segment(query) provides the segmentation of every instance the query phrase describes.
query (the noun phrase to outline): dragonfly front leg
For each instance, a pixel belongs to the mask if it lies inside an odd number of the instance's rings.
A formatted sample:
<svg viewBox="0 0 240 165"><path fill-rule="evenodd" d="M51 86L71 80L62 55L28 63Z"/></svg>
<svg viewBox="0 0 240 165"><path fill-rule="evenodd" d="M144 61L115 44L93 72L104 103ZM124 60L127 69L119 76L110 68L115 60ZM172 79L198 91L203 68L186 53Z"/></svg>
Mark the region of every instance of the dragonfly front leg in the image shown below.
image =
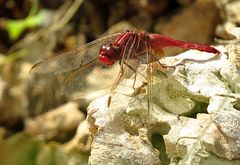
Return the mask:
<svg viewBox="0 0 240 165"><path fill-rule="evenodd" d="M124 74L124 70L123 65L121 65L119 74L118 74L117 78L116 78L114 83L110 91L110 93L108 99L108 107L110 107L112 96L112 95L114 92L118 84L119 84L122 79Z"/></svg>

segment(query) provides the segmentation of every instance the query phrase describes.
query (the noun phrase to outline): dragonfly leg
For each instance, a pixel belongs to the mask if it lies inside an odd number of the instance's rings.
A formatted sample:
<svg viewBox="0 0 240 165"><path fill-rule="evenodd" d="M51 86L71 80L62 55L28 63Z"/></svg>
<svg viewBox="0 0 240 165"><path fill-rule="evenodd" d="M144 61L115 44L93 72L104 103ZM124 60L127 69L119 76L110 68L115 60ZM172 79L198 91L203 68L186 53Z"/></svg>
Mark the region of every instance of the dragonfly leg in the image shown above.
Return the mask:
<svg viewBox="0 0 240 165"><path fill-rule="evenodd" d="M148 78L143 74L135 69L125 61L124 64L135 73L134 78L133 88L135 91L135 86L137 74L139 74L145 78L146 79ZM139 61L137 62L140 62L140 59L136 59ZM139 63L138 64L139 67ZM138 67L137 66L137 68L138 68Z"/></svg>
<svg viewBox="0 0 240 165"><path fill-rule="evenodd" d="M128 66L132 71L137 73L146 78L146 76L140 72L139 72L128 64L129 63L124 62L124 64Z"/></svg>
<svg viewBox="0 0 240 165"><path fill-rule="evenodd" d="M184 66L186 65L182 62L179 63L175 65L171 65L170 66L168 65L162 64L160 65L164 68L171 68L176 69L177 66Z"/></svg>
<svg viewBox="0 0 240 165"><path fill-rule="evenodd" d="M114 92L114 91L119 83L121 81L124 74L124 70L122 66L120 67L120 71L110 91L110 93L108 99L108 107L110 107L112 96L112 95Z"/></svg>
<svg viewBox="0 0 240 165"><path fill-rule="evenodd" d="M139 38L137 34L138 33L134 33L127 41L125 45L123 50L121 51L120 56L121 58L119 60L120 67L120 71L110 91L110 93L108 101L108 107L109 107L111 102L112 94L115 90L117 86L122 80L125 74L125 71L126 67L132 68L135 73L137 71L131 67L129 67L130 65L127 66L125 62L130 59L132 54L135 54L136 49L136 45L137 47L139 40Z"/></svg>
<svg viewBox="0 0 240 165"><path fill-rule="evenodd" d="M130 68L134 73L135 74L134 77L133 88L135 91L135 85L137 74L136 75L137 70L136 70L132 67L125 61L124 60L124 64Z"/></svg>
<svg viewBox="0 0 240 165"><path fill-rule="evenodd" d="M145 76L136 70L134 77L134 81L133 86L134 92L135 90L135 85L137 76L137 72L138 73L144 77ZM137 69L140 64L140 60L141 59L137 58L138 64Z"/></svg>

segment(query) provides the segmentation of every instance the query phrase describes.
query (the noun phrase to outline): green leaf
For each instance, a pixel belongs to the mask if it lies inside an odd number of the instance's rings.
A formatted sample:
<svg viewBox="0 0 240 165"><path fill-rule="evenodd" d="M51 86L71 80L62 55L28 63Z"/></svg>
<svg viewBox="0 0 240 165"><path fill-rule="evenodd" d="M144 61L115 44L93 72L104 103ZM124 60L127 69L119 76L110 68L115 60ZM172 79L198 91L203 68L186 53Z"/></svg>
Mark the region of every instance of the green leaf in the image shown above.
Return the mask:
<svg viewBox="0 0 240 165"><path fill-rule="evenodd" d="M39 26L43 24L45 19L47 19L46 16L47 16L46 12L42 11L39 12L39 13L35 15L31 15L25 18L26 19L18 20L7 20L7 31L9 35L10 39L15 40L20 36L25 29L29 28L33 28Z"/></svg>

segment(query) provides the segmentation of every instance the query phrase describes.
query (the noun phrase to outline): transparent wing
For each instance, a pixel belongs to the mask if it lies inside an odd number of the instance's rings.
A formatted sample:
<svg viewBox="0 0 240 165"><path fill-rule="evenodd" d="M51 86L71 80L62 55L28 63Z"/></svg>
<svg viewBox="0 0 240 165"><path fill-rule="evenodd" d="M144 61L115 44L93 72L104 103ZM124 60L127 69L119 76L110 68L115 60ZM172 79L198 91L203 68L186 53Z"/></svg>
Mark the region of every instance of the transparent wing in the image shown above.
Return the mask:
<svg viewBox="0 0 240 165"><path fill-rule="evenodd" d="M99 63L98 63L93 67L91 67L85 70L80 72L76 71L70 80L64 85L65 87L65 93L69 98L74 99L83 99L88 101L109 93L110 90L119 72L119 68L120 68L119 64L116 62L115 64L111 66L107 66L103 64Z"/></svg>
<svg viewBox="0 0 240 165"><path fill-rule="evenodd" d="M114 34L109 36L103 37L93 41L72 51L67 52L57 56L46 59L38 63L37 63L32 67L31 72L44 73L49 73L58 74L66 72L77 69L78 68L89 63L98 57L99 48L103 45L114 42L115 39L117 38L118 34Z"/></svg>

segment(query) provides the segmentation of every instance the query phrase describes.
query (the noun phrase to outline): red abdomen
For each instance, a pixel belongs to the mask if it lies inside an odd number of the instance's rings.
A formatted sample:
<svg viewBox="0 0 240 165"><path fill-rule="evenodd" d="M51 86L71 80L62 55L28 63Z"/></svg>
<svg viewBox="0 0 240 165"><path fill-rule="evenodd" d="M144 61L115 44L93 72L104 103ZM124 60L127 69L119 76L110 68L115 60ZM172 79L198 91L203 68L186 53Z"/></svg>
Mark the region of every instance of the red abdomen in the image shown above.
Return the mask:
<svg viewBox="0 0 240 165"><path fill-rule="evenodd" d="M174 39L157 34L150 34L150 42L152 46L152 48L158 50L164 47L170 46L181 47L179 48L193 49L210 53L219 54L220 52L216 49L212 47L207 45L197 44L189 42L186 42Z"/></svg>

